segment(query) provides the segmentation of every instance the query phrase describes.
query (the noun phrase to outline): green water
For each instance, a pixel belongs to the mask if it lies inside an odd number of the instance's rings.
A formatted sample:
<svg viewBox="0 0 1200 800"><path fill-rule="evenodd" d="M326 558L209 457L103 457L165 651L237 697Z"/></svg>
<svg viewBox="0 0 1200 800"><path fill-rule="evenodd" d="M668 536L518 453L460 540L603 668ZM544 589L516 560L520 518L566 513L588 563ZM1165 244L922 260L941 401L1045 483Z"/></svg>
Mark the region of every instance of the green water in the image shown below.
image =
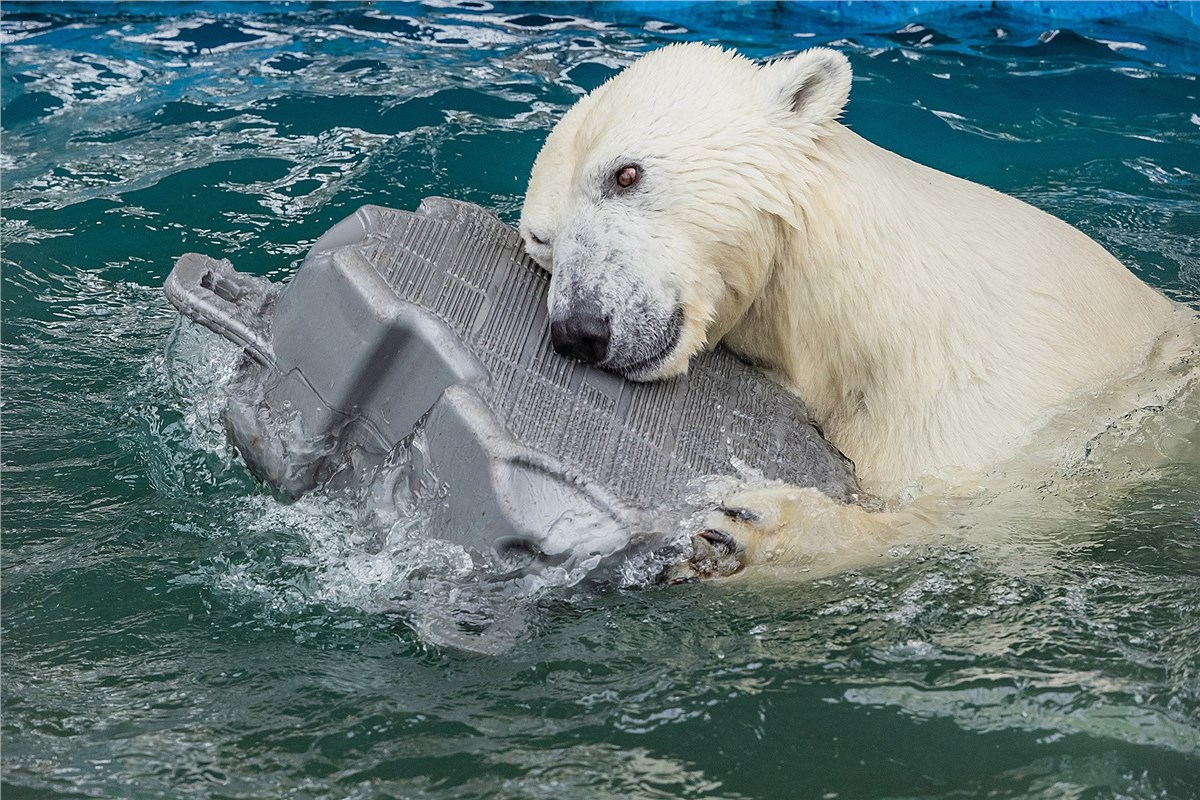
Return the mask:
<svg viewBox="0 0 1200 800"><path fill-rule="evenodd" d="M1200 786L1200 460L1185 459L1123 483L1086 525L1030 506L989 530L922 546L899 544L870 567L811 582L553 589L538 595L526 630L506 653L484 657L430 644L412 609L441 600L412 591L410 568L454 564L455 552L387 553L326 498L286 504L255 484L225 442L218 422L222 383L235 355L205 333L179 325L159 289L176 256L189 250L230 257L240 269L282 280L323 230L367 201L409 209L435 192L483 204L514 221L530 164L553 121L580 94L646 49L683 38L728 43L755 57L830 42L850 55L857 76L846 122L899 153L1019 196L1080 226L1155 285L1194 305L1200 294L1200 33L1175 10L1149 10L1122 21L1058 22L1011 9L947 11L860 22L813 7L455 5L18 5L0 9L3 107L3 570L2 575L3 797L354 797L358 798L881 797L1197 798ZM1195 441L1173 442L1173 453L1197 453Z"/></svg>

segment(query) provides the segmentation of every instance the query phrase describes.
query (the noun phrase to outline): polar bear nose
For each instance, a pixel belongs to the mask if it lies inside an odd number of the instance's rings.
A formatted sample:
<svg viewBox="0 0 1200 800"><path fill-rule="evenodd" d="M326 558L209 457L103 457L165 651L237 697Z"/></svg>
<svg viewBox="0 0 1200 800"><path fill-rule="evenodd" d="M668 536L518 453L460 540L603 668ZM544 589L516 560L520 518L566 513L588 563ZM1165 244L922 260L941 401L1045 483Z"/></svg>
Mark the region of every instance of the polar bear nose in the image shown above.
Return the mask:
<svg viewBox="0 0 1200 800"><path fill-rule="evenodd" d="M592 311L578 311L568 317L551 321L551 338L554 349L561 355L592 364L598 364L606 359L611 336L611 326L608 317Z"/></svg>

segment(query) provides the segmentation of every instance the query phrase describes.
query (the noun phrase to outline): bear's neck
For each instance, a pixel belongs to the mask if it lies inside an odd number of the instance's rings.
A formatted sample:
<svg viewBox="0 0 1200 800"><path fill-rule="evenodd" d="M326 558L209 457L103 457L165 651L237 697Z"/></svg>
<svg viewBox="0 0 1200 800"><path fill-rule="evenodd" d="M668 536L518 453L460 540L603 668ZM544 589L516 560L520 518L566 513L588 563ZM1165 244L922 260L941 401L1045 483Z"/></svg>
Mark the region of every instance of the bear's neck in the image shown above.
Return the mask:
<svg viewBox="0 0 1200 800"><path fill-rule="evenodd" d="M800 394L833 443L854 460L865 485L883 496L894 496L930 471L956 467L976 470L1019 442L1050 408L1101 377L1131 368L1165 326L1171 304L1135 278L1104 250L1072 227L1015 199L915 163L875 146L835 122L804 166L804 182L794 182L798 224L788 230L766 288L726 339L732 349L767 365Z"/></svg>

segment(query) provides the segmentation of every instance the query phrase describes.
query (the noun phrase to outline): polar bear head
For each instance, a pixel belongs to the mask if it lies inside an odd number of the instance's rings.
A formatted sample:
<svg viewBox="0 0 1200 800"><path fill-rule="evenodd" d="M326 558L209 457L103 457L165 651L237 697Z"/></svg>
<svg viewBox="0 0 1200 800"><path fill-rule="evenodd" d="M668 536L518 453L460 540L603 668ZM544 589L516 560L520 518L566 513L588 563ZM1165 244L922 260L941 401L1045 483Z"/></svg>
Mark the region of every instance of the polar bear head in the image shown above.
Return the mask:
<svg viewBox="0 0 1200 800"><path fill-rule="evenodd" d="M519 228L530 256L552 273L549 302L552 341L558 351L638 380L653 380L685 372L691 355L720 340L738 322L763 289L780 257L787 229L801 227L796 197L803 191L805 167L847 100L852 74L844 55L818 47L791 58L760 66L732 52L701 44L682 44L651 52L580 100L554 127L534 163Z"/></svg>

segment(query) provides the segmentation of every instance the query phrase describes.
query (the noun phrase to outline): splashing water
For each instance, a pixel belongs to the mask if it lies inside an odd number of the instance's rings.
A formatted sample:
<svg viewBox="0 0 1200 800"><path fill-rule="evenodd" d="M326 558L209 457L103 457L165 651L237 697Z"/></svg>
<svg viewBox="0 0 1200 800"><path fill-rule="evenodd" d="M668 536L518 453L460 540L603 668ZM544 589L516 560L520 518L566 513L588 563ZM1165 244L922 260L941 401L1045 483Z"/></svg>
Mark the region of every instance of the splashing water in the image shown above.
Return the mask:
<svg viewBox="0 0 1200 800"><path fill-rule="evenodd" d="M294 545L265 560L257 550L245 560L232 561L224 552L203 570L208 580L225 592L263 604L274 613L293 616L319 606L347 608L371 614L390 614L409 625L424 642L492 654L506 651L525 634L533 604L549 590L570 589L585 581L615 580L626 587L651 585L676 551L669 549L629 554L599 574L600 556L532 567L521 560L471 550L439 537L435 509L452 489L424 466L429 460L422 430L418 429L379 463L345 463L315 490L293 503L263 492L247 496L232 520L245 540ZM180 321L170 335L166 361L155 359L145 372L164 371L153 382L170 384L189 435L186 445L218 460L227 469L236 470L237 457L226 436L221 414L235 384L239 350L189 321ZM697 481L697 495L686 498L697 510L713 500L717 480ZM299 421L286 417L271 420L266 431L278 430L284 442L296 439L285 431Z"/></svg>

